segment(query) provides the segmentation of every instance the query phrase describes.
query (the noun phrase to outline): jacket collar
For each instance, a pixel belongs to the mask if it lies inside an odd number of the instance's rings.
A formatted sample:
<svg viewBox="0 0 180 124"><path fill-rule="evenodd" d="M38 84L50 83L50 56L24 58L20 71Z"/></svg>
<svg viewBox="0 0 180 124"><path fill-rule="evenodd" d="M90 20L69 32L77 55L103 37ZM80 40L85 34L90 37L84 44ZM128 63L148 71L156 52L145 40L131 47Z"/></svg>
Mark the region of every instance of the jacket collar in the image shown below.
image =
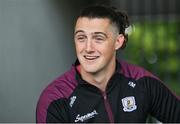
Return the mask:
<svg viewBox="0 0 180 124"><path fill-rule="evenodd" d="M79 69L80 65L79 60L77 59L74 64L76 72L76 76L75 74L76 78L76 79L80 85L86 85L90 88L96 88L94 87L96 86L92 85L86 81L82 79L80 72L80 67ZM106 87L107 90L112 86L117 74L120 72L121 66L119 62L120 61L116 59L116 66L114 74L112 76L109 81L107 85L107 89Z"/></svg>

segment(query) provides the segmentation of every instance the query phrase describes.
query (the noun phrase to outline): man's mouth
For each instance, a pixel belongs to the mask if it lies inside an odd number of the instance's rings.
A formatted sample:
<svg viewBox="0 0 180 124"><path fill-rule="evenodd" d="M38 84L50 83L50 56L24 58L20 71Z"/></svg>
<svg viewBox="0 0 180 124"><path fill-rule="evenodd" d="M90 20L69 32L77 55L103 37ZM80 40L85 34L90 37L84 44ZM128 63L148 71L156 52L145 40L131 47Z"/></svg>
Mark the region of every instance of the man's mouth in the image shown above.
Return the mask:
<svg viewBox="0 0 180 124"><path fill-rule="evenodd" d="M88 60L95 60L96 59L100 57L98 56L94 56L84 55L84 58Z"/></svg>

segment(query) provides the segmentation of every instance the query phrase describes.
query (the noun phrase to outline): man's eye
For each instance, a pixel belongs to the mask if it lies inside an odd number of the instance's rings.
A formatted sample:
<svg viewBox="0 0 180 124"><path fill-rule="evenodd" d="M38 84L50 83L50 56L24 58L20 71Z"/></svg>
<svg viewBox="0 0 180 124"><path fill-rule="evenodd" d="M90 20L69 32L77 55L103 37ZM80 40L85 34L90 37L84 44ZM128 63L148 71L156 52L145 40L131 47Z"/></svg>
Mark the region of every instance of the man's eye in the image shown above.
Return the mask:
<svg viewBox="0 0 180 124"><path fill-rule="evenodd" d="M78 37L77 40L79 40L86 39L84 37Z"/></svg>
<svg viewBox="0 0 180 124"><path fill-rule="evenodd" d="M76 37L77 42L78 41L82 41L86 40L86 37L84 36L80 36Z"/></svg>
<svg viewBox="0 0 180 124"><path fill-rule="evenodd" d="M103 40L103 38L97 37L96 40Z"/></svg>
<svg viewBox="0 0 180 124"><path fill-rule="evenodd" d="M101 36L95 36L94 38L97 42L101 42L105 40L105 38Z"/></svg>

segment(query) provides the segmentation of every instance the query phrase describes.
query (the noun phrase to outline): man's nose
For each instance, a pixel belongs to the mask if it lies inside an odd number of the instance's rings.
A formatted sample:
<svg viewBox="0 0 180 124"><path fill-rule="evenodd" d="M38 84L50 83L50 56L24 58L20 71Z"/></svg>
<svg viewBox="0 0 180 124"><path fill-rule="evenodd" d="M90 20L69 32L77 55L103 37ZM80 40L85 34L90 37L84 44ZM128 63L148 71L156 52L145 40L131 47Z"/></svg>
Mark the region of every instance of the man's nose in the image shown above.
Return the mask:
<svg viewBox="0 0 180 124"><path fill-rule="evenodd" d="M86 43L86 50L85 48L86 52L93 52L94 50L93 44L91 40L89 39Z"/></svg>

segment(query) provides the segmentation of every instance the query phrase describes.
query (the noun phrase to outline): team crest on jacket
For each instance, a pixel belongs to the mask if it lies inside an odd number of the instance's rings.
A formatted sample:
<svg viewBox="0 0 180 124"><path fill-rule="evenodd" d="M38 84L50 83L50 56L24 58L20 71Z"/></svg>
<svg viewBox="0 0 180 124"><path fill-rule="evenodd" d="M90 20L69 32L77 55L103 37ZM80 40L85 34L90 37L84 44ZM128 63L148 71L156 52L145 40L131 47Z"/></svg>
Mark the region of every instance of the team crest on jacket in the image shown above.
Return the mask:
<svg viewBox="0 0 180 124"><path fill-rule="evenodd" d="M128 96L130 97L126 97L122 99L122 103L124 108L123 107L124 112L131 112L137 109L137 108L134 96Z"/></svg>

